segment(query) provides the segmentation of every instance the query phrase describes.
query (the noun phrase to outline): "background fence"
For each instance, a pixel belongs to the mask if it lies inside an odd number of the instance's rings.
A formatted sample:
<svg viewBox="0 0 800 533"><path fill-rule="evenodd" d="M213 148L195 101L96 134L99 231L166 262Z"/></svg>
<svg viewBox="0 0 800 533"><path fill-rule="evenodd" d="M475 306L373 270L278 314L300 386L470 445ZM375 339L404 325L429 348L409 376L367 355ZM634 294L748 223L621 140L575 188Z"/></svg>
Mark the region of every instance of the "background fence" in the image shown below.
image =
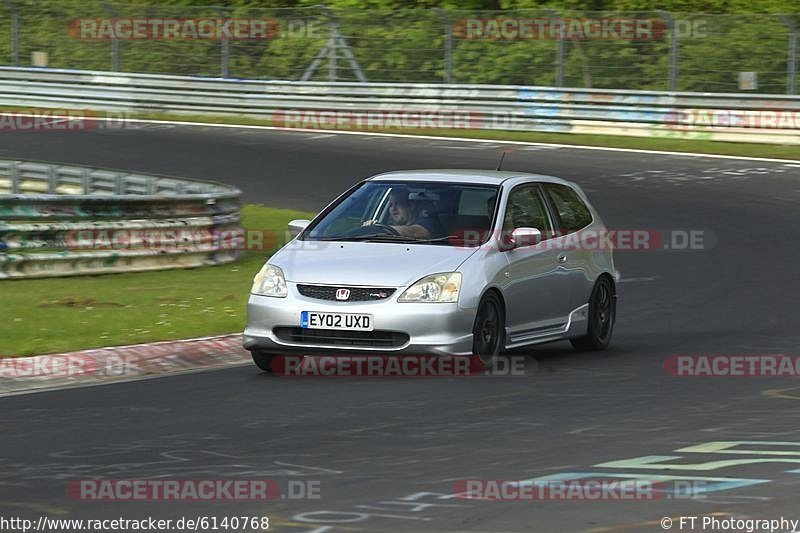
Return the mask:
<svg viewBox="0 0 800 533"><path fill-rule="evenodd" d="M233 187L213 183L108 170L30 162L0 160L0 279L45 277L192 267L230 262L238 258L242 231L238 225L240 219L239 204L240 191ZM168 243L163 238L167 235L175 239ZM214 239L215 235L225 235L225 239Z"/></svg>
<svg viewBox="0 0 800 533"><path fill-rule="evenodd" d="M47 52L50 67L258 79L441 83L506 84L568 87L719 92L738 92L740 72L756 72L757 93L797 93L799 15L705 15L656 11L594 12L535 10L479 11L430 9L357 10L320 7L260 9L244 7L205 7L163 6L155 2L126 3L114 0L1 0L0 5L0 65L31 66L34 52ZM280 30L272 39L251 41L230 39L204 40L84 40L67 31L71 21L88 18L159 18L166 19L207 18L252 18L273 20ZM469 33L469 21L516 20L650 20L656 30L652 38L580 38L570 33L561 38L526 39L500 38L488 31Z"/></svg>

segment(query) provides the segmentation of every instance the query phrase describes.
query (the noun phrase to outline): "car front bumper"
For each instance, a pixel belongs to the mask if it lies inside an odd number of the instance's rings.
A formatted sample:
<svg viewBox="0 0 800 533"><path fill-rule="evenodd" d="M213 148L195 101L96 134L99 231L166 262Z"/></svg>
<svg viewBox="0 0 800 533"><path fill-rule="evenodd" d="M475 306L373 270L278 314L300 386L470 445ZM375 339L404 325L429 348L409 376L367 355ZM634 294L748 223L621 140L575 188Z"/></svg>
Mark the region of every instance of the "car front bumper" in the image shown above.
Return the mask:
<svg viewBox="0 0 800 533"><path fill-rule="evenodd" d="M298 354L302 355L360 353L431 355L471 355L473 340L472 330L477 310L460 308L457 303L397 303L397 294L387 300L358 302L339 302L309 298L299 294L294 284L289 282L289 296L282 298L269 297L251 294L248 303L248 323L243 335L243 344L246 349L261 351L271 354ZM407 335L409 339L398 346L386 347L308 343L288 340L276 334L276 328L299 328L301 311L368 314L372 316L374 331L395 332Z"/></svg>

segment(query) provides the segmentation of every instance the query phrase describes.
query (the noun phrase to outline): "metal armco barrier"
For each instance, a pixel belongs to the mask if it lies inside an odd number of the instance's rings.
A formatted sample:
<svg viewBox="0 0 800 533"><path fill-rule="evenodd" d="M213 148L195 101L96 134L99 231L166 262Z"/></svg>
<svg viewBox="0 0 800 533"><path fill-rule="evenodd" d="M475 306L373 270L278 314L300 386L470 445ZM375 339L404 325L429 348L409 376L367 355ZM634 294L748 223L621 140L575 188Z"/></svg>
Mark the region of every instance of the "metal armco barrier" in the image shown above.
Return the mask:
<svg viewBox="0 0 800 533"><path fill-rule="evenodd" d="M459 113L468 118L469 128L636 136L646 137L791 144L800 144L800 96L664 92L487 85L297 82L240 80L107 72L12 68L0 68L0 106L89 110L122 114L155 113L222 115L255 117L271 121L275 126L355 129L353 114L381 113L385 118L396 112L404 115L394 127L410 127L403 122L410 112ZM0 120L0 129L16 127Z"/></svg>
<svg viewBox="0 0 800 533"><path fill-rule="evenodd" d="M241 191L233 187L216 183L99 169L31 162L0 160L0 279L48 277L193 267L230 262L238 258L244 231L239 227Z"/></svg>

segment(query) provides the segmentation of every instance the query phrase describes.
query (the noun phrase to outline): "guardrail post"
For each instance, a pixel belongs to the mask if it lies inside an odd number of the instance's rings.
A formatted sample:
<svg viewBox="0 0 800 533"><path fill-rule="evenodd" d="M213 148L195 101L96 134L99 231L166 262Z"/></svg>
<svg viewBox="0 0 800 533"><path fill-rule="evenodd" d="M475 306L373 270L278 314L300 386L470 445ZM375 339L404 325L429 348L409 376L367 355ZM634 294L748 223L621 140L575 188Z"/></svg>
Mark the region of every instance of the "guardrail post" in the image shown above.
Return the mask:
<svg viewBox="0 0 800 533"><path fill-rule="evenodd" d="M338 29L335 23L331 20L330 27L330 36L328 55L329 64L328 65L328 82L337 82L337 70L338 48L338 38L337 40Z"/></svg>
<svg viewBox="0 0 800 533"><path fill-rule="evenodd" d="M19 64L19 14L11 0L4 0L4 3L11 16L11 38L12 60L12 65L18 68Z"/></svg>
<svg viewBox="0 0 800 533"><path fill-rule="evenodd" d="M12 15L12 61L14 66L17 67L19 66L19 15L16 11Z"/></svg>
<svg viewBox="0 0 800 533"><path fill-rule="evenodd" d="M558 87L564 87L564 67L565 57L566 39L562 29L561 34L557 40L556 59L556 68L555 85ZM558 18L559 14L554 11L548 9L547 14L553 19Z"/></svg>
<svg viewBox="0 0 800 533"><path fill-rule="evenodd" d="M120 71L120 42L116 32L112 32L114 33L111 40L112 48L111 54L112 64L112 71L116 72ZM102 4L104 8L110 14L112 18L119 18L119 14L112 4L107 0L102 0Z"/></svg>
<svg viewBox="0 0 800 533"><path fill-rule="evenodd" d="M453 27L448 15L443 9L437 7L435 10L440 19L443 23L444 29L444 62L443 83L452 83L453 79L452 74L453 35L452 31Z"/></svg>
<svg viewBox="0 0 800 533"><path fill-rule="evenodd" d="M19 194L19 170L17 162L11 162L9 169L10 178L11 184L11 194Z"/></svg>
<svg viewBox="0 0 800 533"><path fill-rule="evenodd" d="M221 43L221 78L229 78L229 40L227 37L223 36Z"/></svg>
<svg viewBox="0 0 800 533"><path fill-rule="evenodd" d="M667 12L659 9L659 14L664 18L667 24L668 34L670 37L670 48L668 82L668 91L677 91L678 73L678 60L679 46L680 42L677 30L675 26L675 22L671 15Z"/></svg>
<svg viewBox="0 0 800 533"><path fill-rule="evenodd" d="M222 78L229 78L229 57L230 41L223 31L220 42L221 49L220 50L220 72ZM220 16L223 20L227 18L227 13L224 9L217 7L212 7Z"/></svg>
<svg viewBox="0 0 800 533"><path fill-rule="evenodd" d="M47 169L48 191L48 194L56 194L58 183L58 177L55 166L48 166Z"/></svg>
<svg viewBox="0 0 800 533"><path fill-rule="evenodd" d="M82 182L83 194L87 195L92 194L91 185L91 180L90 173L88 169L83 169L81 176Z"/></svg>
<svg viewBox="0 0 800 533"><path fill-rule="evenodd" d="M789 41L789 47L787 67L787 94L793 95L796 94L797 66L798 40L798 29L796 24L789 16L781 15L782 22L788 27L790 32Z"/></svg>

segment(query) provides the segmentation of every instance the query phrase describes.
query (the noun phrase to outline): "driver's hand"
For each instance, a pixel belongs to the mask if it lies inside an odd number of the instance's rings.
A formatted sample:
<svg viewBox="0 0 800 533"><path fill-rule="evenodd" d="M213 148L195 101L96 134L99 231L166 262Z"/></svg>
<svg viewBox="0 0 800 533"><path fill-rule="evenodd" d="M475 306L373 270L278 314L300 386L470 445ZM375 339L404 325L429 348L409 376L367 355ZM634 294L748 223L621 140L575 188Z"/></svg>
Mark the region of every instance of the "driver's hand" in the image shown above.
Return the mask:
<svg viewBox="0 0 800 533"><path fill-rule="evenodd" d="M374 221L372 220L366 220L361 224L362 228L364 226L369 226L374 224Z"/></svg>

